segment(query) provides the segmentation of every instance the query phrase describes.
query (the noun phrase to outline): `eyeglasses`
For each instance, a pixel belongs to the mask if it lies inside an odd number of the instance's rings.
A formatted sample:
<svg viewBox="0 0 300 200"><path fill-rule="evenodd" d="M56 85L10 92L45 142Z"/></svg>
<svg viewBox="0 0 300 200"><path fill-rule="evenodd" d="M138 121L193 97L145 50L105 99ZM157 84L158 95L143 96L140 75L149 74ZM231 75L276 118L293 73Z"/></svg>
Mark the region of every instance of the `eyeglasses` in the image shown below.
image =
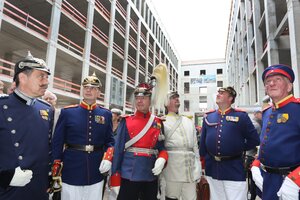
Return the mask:
<svg viewBox="0 0 300 200"><path fill-rule="evenodd" d="M274 85L282 82L283 80L284 79L280 77L276 77L274 78L269 78L264 82L265 86L270 86L273 82Z"/></svg>

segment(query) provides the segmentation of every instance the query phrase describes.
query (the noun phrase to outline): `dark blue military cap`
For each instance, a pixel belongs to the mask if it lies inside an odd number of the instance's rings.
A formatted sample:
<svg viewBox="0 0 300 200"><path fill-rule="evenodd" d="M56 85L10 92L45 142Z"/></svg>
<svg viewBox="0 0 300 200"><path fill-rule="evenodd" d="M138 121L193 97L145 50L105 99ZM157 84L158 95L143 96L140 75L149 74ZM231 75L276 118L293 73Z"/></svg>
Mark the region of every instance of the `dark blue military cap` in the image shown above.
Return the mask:
<svg viewBox="0 0 300 200"><path fill-rule="evenodd" d="M291 83L293 83L295 78L294 73L291 67L287 65L277 64L278 65L273 65L266 68L264 71L262 75L262 80L264 81L268 76L275 75L277 74L282 75L286 77L290 80Z"/></svg>
<svg viewBox="0 0 300 200"><path fill-rule="evenodd" d="M14 76L13 80L15 81L16 78L18 74L28 69L34 69L44 71L48 73L50 76L50 70L46 65L45 61L41 59L37 58L34 58L31 54L29 50L28 53L26 57L22 60L16 63L15 66L14 72Z"/></svg>

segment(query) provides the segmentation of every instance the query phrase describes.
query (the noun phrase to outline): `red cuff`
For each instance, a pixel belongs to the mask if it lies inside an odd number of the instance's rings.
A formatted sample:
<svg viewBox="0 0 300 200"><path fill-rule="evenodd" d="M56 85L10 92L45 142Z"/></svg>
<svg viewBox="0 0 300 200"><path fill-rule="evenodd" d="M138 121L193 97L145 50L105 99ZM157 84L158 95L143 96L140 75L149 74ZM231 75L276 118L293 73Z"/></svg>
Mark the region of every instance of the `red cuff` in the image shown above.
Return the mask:
<svg viewBox="0 0 300 200"><path fill-rule="evenodd" d="M292 171L288 176L292 181L294 181L300 188L300 165L299 167Z"/></svg>
<svg viewBox="0 0 300 200"><path fill-rule="evenodd" d="M53 177L57 176L61 176L61 172L63 167L63 165L61 161L62 160L54 160L54 163L53 163L51 171L52 171L52 175Z"/></svg>
<svg viewBox="0 0 300 200"><path fill-rule="evenodd" d="M163 150L159 152L158 158L160 158L160 157L165 159L167 162L168 158L168 154L167 151Z"/></svg>
<svg viewBox="0 0 300 200"><path fill-rule="evenodd" d="M117 171L115 174L111 175L110 180L110 186L112 187L116 187L121 185L121 177L119 173Z"/></svg>
<svg viewBox="0 0 300 200"><path fill-rule="evenodd" d="M257 160L257 159L253 161L251 165L251 167L256 166L256 167L260 167L260 160Z"/></svg>
<svg viewBox="0 0 300 200"><path fill-rule="evenodd" d="M112 161L113 157L114 149L113 147L109 147L105 153L104 152L103 160L107 160Z"/></svg>
<svg viewBox="0 0 300 200"><path fill-rule="evenodd" d="M202 169L205 169L205 157L200 157L200 161L201 163Z"/></svg>

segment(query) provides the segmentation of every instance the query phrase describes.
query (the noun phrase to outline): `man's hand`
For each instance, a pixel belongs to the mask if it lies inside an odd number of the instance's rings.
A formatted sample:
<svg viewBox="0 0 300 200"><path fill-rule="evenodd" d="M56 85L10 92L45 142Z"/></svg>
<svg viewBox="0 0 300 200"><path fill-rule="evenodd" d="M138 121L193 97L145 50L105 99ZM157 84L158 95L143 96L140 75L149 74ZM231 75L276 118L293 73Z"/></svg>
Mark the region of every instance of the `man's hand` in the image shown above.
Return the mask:
<svg viewBox="0 0 300 200"><path fill-rule="evenodd" d="M263 178L261 174L260 170L257 166L253 166L251 167L252 177L257 187L262 191L263 187Z"/></svg>
<svg viewBox="0 0 300 200"><path fill-rule="evenodd" d="M280 189L277 193L277 196L278 194L280 200L298 200L299 198L299 186L288 177L285 177L284 181Z"/></svg>
<svg viewBox="0 0 300 200"><path fill-rule="evenodd" d="M111 161L107 160L102 160L100 164L99 170L101 174L103 174L107 172L111 169L112 163Z"/></svg>
<svg viewBox="0 0 300 200"><path fill-rule="evenodd" d="M15 168L15 172L13 177L9 185L11 186L22 187L26 185L31 181L33 174L34 173L30 170L22 170L19 165L19 167Z"/></svg>
<svg viewBox="0 0 300 200"><path fill-rule="evenodd" d="M158 175L162 172L162 168L163 169L166 162L166 161L165 159L160 157L160 158L157 159L155 163L154 168L152 170L153 174L157 176Z"/></svg>

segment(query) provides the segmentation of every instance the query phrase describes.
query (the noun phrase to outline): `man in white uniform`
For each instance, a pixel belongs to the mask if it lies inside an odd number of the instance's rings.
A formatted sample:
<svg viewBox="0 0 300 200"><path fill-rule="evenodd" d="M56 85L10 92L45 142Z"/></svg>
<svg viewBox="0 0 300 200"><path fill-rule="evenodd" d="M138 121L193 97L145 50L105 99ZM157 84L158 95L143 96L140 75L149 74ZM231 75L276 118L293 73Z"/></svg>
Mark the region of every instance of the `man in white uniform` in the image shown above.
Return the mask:
<svg viewBox="0 0 300 200"><path fill-rule="evenodd" d="M166 195L166 200L178 199L187 200L196 200L196 182L200 179L201 173L201 166L197 141L196 129L192 120L187 117L178 114L178 110L180 106L179 95L177 92L170 92L169 95L169 100L167 106L166 106L168 113L166 116L166 121L164 122L165 138L165 146L168 152L169 157L167 167L163 170L162 175L166 182L166 187L165 191Z"/></svg>

